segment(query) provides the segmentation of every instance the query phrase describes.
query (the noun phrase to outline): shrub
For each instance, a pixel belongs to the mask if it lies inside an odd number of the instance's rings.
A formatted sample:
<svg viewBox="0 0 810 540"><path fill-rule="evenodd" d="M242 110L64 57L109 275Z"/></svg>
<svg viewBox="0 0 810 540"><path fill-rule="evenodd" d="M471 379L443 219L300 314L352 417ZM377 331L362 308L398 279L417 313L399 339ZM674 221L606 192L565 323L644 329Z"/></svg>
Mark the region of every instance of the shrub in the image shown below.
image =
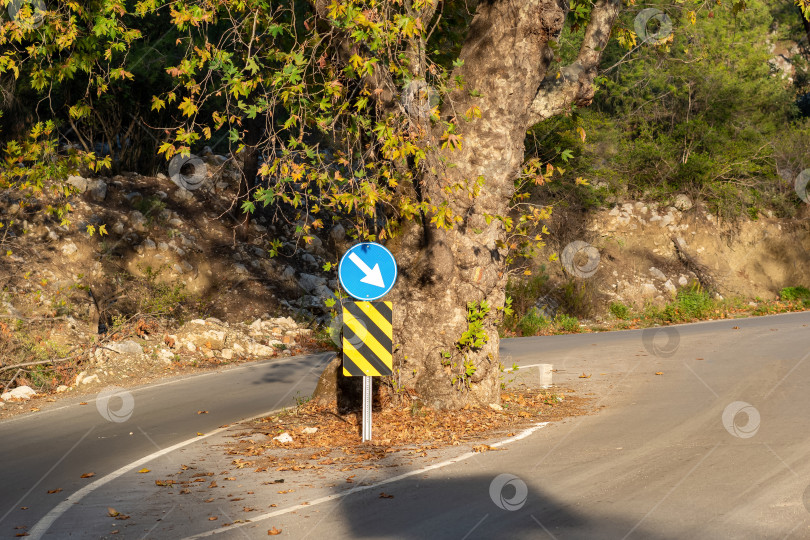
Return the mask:
<svg viewBox="0 0 810 540"><path fill-rule="evenodd" d="M620 302L612 302L609 307L609 310L612 315L618 319L623 320L629 319L630 315L630 308L624 304Z"/></svg>

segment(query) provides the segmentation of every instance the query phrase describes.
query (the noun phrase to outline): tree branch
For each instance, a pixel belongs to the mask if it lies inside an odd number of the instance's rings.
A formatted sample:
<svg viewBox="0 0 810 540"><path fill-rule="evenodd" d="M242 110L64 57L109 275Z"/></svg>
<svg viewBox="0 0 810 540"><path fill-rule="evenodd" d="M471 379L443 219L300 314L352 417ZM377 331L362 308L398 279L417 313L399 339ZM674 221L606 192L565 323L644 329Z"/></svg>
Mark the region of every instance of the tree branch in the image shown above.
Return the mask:
<svg viewBox="0 0 810 540"><path fill-rule="evenodd" d="M585 106L590 104L594 95L593 81L597 73L602 53L609 39L613 25L621 9L621 0L598 0L593 9L577 59L574 63L560 69L558 73L548 74L543 81L530 108L530 125L568 111L572 105Z"/></svg>

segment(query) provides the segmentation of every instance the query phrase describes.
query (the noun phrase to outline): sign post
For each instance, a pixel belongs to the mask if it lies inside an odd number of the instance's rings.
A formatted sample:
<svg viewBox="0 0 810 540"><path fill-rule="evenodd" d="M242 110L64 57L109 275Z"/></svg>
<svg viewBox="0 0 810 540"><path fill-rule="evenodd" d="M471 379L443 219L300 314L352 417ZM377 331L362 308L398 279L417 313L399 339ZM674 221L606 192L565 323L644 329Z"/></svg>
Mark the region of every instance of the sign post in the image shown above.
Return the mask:
<svg viewBox="0 0 810 540"><path fill-rule="evenodd" d="M340 283L348 294L360 301L354 302L349 301L342 304L343 329L343 376L363 376L362 421L362 442L372 440L372 377L391 375L393 362L393 307L391 302L375 301L389 292L395 283L397 275L396 261L390 251L378 244L368 242L355 245L342 257L338 269Z"/></svg>
<svg viewBox="0 0 810 540"><path fill-rule="evenodd" d="M372 436L372 377L368 376L363 376L363 401L362 424L362 441L365 442L371 440Z"/></svg>

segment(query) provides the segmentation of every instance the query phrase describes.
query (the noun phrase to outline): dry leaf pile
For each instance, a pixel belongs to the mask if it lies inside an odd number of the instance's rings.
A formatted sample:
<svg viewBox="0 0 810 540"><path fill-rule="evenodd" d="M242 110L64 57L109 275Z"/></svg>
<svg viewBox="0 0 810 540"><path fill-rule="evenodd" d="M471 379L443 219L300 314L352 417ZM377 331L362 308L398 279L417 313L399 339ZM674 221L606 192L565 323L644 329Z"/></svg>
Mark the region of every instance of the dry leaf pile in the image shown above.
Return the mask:
<svg viewBox="0 0 810 540"><path fill-rule="evenodd" d="M253 468L257 470L296 471L333 465L342 470L376 467L372 464L395 452L407 452L409 456L426 455L427 450L476 441L515 431L538 422L555 420L585 413L586 399L572 395L572 391L522 390L501 393L502 407L468 407L459 411L437 410L426 407L391 407L373 411L373 437L370 443L361 443L361 412L338 415L333 408L307 403L291 411L261 419L248 424L249 430L238 434L235 442L227 445L227 452L236 457L231 463L238 468ZM286 432L294 439L284 444L272 438ZM316 433L304 433L304 428L318 428Z"/></svg>

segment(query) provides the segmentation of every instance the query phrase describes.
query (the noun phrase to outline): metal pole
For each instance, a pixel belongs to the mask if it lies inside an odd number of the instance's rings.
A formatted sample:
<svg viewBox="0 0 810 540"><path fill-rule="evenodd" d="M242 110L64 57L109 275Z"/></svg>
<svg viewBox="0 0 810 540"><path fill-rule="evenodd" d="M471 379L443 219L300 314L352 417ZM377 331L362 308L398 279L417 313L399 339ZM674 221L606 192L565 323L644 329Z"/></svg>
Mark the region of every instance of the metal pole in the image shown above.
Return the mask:
<svg viewBox="0 0 810 540"><path fill-rule="evenodd" d="M368 376L363 376L363 401L362 424L362 440L363 442L371 440L372 434L372 377Z"/></svg>

